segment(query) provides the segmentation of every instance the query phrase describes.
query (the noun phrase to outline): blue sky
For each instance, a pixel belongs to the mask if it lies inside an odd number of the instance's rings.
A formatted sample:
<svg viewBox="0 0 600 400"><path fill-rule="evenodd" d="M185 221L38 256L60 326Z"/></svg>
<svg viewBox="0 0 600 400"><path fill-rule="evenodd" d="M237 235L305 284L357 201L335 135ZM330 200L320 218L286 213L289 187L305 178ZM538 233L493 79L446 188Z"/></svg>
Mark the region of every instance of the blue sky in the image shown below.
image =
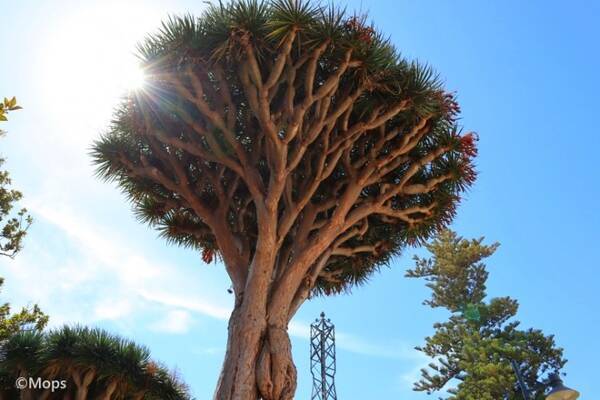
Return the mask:
<svg viewBox="0 0 600 400"><path fill-rule="evenodd" d="M24 252L14 261L0 259L0 274L7 279L1 300L21 305L37 302L50 314L52 325L77 322L105 327L149 346L154 356L180 371L198 399L210 399L224 353L226 322L232 301L221 265L204 265L198 254L166 245L155 233L136 222L118 189L95 179L87 152L92 141L104 130L118 97L135 78L133 48L136 41L155 28L167 13L200 12L203 1L23 1L3 2L0 20L0 95L16 95L25 109L11 115L0 150L36 221L29 234ZM598 266L600 172L597 164L600 135L594 121L598 114L600 56L598 51L600 3L589 1L424 1L348 1L348 7L366 11L406 57L428 62L442 75L448 89L457 92L463 110L462 125L480 134L479 178L461 208L453 226L462 235L503 243L490 262L489 295L508 295L519 299L522 327L536 327L554 335L568 358L566 383L580 390L584 399L594 397L594 377L600 352L597 336L600 328ZM313 301L305 305L291 324L299 381L297 399L308 399L311 385L308 364L308 325L323 309L334 320L338 334L337 390L340 399L402 398L408 400L434 398L411 390L411 383L427 360L414 350L432 330L432 323L447 316L420 305L427 294L422 282L402 278L411 263L411 250L351 295Z"/></svg>

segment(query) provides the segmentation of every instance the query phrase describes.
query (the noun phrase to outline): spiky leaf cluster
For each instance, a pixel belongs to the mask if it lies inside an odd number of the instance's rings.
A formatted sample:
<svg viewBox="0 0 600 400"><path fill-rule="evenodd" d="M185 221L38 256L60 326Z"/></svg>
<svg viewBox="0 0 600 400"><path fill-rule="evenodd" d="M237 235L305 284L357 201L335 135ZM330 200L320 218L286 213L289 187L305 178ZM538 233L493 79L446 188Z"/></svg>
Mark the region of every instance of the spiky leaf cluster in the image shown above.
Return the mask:
<svg viewBox="0 0 600 400"><path fill-rule="evenodd" d="M566 362L562 349L556 346L553 336L536 329L520 330L518 321L514 320L518 307L517 301L507 296L486 300L486 284L488 273L483 260L494 253L499 244L485 245L483 239L465 240L447 229L426 246L432 256L428 258L415 257L416 266L407 272L408 277L425 279L432 292L431 297L423 304L447 309L451 314L448 321L434 324L435 334L426 338L426 345L416 348L434 360L427 369L423 369L421 379L415 383L414 390L431 393L446 389L449 394L444 398L452 400L475 400L522 399L510 361L515 360L529 388L534 389L534 399L543 399L545 387L537 385L547 374L560 371Z"/></svg>
<svg viewBox="0 0 600 400"><path fill-rule="evenodd" d="M117 399L181 400L190 398L187 389L177 376L170 372L163 366L151 359L149 350L130 341L102 330L83 327L66 327L43 333L36 331L22 331L11 336L2 344L0 356L0 375L1 381L0 394L7 398L13 395L17 396L14 387L15 380L19 377L39 377L47 380L66 381L66 388L53 392L41 390L32 392L47 399L78 398L100 398L109 394L106 398ZM86 393L86 397L79 397L82 393Z"/></svg>
<svg viewBox="0 0 600 400"><path fill-rule="evenodd" d="M389 39L363 18L340 9L306 1L284 0L263 1L238 0L209 6L199 18L188 16L170 18L160 29L139 46L139 55L148 77L147 88L129 97L116 113L110 131L94 145L93 154L100 176L117 182L131 200L140 219L157 228L171 242L201 250L206 261L215 254L223 257L232 277L246 275L246 271L235 272L237 263L247 268L255 253L264 210L276 209L278 268L280 277L291 264L335 217L344 212L348 217L337 238L331 239L331 254L313 279L316 293L337 293L360 283L405 246L421 242L451 221L461 194L475 179L472 160L476 153L473 134L462 135L456 121L460 110L453 95L446 92L431 68L401 58Z"/></svg>

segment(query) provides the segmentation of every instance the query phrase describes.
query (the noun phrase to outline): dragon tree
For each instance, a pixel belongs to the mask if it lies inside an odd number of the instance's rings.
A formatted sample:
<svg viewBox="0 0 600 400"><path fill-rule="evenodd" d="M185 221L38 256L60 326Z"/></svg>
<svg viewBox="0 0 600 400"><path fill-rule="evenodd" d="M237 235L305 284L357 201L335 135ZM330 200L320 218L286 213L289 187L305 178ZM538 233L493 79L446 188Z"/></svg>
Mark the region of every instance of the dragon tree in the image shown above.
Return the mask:
<svg viewBox="0 0 600 400"><path fill-rule="evenodd" d="M176 375L157 362L152 360L148 349L135 343L102 330L76 326L72 327L65 326L48 332L42 332L35 330L22 330L13 334L5 340L0 349L0 399L45 400L57 400L61 399L80 400L92 399L103 400L190 400L187 388ZM19 390L15 386L15 381L30 378L56 382L57 386L51 388L45 387L26 387Z"/></svg>
<svg viewBox="0 0 600 400"><path fill-rule="evenodd" d="M264 1L236 0L207 6L201 17L173 17L139 46L139 55L148 80L144 89L131 93L117 110L108 132L94 144L93 153L100 176L117 182L130 199L139 218L159 230L168 241L197 249L206 263L219 258L231 280L235 299L228 330L228 346L214 399L254 399L277 400L294 398L296 375L287 328L296 311L311 296L337 294L365 281L369 276L407 246L419 244L450 223L462 194L475 179L473 159L476 154L475 134L463 133L456 123L460 110L453 94L446 92L430 68L401 58L389 40L359 16L345 14L343 10L306 1L282 0Z"/></svg>

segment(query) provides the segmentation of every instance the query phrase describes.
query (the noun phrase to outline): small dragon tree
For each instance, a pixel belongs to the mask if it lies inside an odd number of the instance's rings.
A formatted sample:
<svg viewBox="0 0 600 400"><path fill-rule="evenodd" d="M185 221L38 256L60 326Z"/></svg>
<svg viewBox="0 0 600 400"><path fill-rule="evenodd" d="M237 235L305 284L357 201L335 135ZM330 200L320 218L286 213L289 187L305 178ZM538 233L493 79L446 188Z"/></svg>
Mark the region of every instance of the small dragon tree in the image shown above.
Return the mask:
<svg viewBox="0 0 600 400"><path fill-rule="evenodd" d="M84 400L88 399L109 400L190 400L188 389L175 374L150 358L150 353L148 349L133 342L99 329L83 327L65 327L44 333L37 331L21 331L12 335L1 348L0 377L0 399L39 399L54 400L63 399ZM57 386L50 388L44 386L23 388L19 391L15 387L16 379L31 378L54 382Z"/></svg>
<svg viewBox="0 0 600 400"><path fill-rule="evenodd" d="M360 283L409 244L418 244L452 220L460 195L475 179L472 160L476 153L474 134L461 135L455 121L460 110L453 96L444 91L430 69L401 59L388 40L358 17L346 16L342 10L294 0L253 1L235 0L227 4L209 5L200 18L187 17L172 18L140 46L140 56L148 77L146 88L131 95L116 112L110 131L94 144L93 153L101 177L116 181L133 202L137 214L172 242L198 249L207 263L220 256L231 280L236 302L230 320L226 355L215 399L292 399L296 386L296 375L287 328L291 318L306 299L315 294L336 294Z"/></svg>

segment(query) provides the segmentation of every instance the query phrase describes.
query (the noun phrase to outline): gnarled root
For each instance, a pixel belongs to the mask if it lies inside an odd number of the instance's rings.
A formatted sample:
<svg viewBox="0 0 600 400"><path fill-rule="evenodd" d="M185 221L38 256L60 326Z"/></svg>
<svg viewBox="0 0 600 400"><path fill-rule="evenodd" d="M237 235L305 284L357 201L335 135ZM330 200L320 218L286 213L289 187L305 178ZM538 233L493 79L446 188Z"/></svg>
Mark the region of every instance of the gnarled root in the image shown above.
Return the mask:
<svg viewBox="0 0 600 400"><path fill-rule="evenodd" d="M293 399L297 383L297 371L292 359L290 338L285 328L273 326L269 326L264 336L263 345L257 363L256 376L258 389L262 399L267 400L289 400Z"/></svg>

